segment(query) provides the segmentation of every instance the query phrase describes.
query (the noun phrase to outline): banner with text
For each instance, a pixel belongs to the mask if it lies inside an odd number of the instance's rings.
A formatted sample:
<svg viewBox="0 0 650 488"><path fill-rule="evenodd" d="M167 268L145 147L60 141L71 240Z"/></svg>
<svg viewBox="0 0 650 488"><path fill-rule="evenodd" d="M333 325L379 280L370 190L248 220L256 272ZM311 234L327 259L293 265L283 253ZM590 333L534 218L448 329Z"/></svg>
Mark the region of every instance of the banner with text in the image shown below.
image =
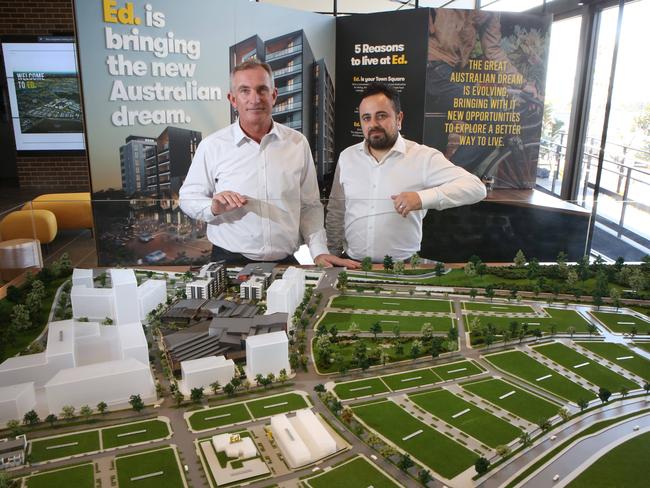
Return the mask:
<svg viewBox="0 0 650 488"><path fill-rule="evenodd" d="M550 23L550 16L449 9L420 9L412 11L341 18L337 22L337 152L361 140L357 111L358 95L368 80L386 81L402 93L402 108L406 116L402 134L406 137L439 149L448 159L474 173L495 188L534 188L543 116L543 106Z"/></svg>
<svg viewBox="0 0 650 488"><path fill-rule="evenodd" d="M178 193L199 142L213 132L233 122L235 117L227 98L230 68L244 60L255 58L268 62L273 70L279 94L274 111L274 119L304 133L311 142L322 179L333 164L323 156L333 152L331 147L315 144L316 140L333 141L333 135L321 134L326 126L319 118L332 116L334 105L332 90L327 88L334 78L334 54L335 22L331 17L240 0L220 2L157 0L152 1L76 0L74 5L88 153L89 158L99 264L103 266L118 264L183 264L206 261L211 246L205 237L205 224L188 219L177 206Z"/></svg>

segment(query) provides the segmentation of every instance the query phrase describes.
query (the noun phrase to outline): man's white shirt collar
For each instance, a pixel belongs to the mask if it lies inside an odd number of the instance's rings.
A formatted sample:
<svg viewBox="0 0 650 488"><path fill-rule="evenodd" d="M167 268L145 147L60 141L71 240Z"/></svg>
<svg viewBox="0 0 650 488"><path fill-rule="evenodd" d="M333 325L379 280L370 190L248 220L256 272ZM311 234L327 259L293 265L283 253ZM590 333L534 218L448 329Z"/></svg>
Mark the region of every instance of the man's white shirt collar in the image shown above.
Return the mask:
<svg viewBox="0 0 650 488"><path fill-rule="evenodd" d="M398 136L392 148L386 154L379 163L381 163L386 160L388 156L395 152L401 154L406 154L406 144L404 139L399 132ZM374 157L369 150L367 141L364 140L359 146L359 150L366 153L369 156L374 159Z"/></svg>
<svg viewBox="0 0 650 488"><path fill-rule="evenodd" d="M252 140L243 130L239 124L239 117L233 125L232 123L233 131L233 138L235 145L240 146L242 143L252 141ZM272 135L279 140L283 138L278 124L273 121L271 129L265 136Z"/></svg>

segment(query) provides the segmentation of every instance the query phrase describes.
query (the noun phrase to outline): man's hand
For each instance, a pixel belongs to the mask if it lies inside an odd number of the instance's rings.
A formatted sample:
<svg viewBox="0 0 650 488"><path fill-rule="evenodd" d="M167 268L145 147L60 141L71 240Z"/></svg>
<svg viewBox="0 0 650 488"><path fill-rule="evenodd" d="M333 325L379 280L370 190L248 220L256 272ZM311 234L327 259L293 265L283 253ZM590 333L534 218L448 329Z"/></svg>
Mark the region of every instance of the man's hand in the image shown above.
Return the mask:
<svg viewBox="0 0 650 488"><path fill-rule="evenodd" d="M391 195L391 199L393 199L395 209L402 217L406 217L410 211L418 210L422 209L422 202L417 192L403 192L396 195Z"/></svg>
<svg viewBox="0 0 650 488"><path fill-rule="evenodd" d="M360 263L356 261L339 257L329 254L322 254L315 257L314 261L316 265L327 268L336 266L337 267L345 267L349 269L360 269Z"/></svg>
<svg viewBox="0 0 650 488"><path fill-rule="evenodd" d="M242 207L247 204L248 201L246 197L234 191L222 191L224 192L216 193L213 195L211 207L212 214L216 216Z"/></svg>

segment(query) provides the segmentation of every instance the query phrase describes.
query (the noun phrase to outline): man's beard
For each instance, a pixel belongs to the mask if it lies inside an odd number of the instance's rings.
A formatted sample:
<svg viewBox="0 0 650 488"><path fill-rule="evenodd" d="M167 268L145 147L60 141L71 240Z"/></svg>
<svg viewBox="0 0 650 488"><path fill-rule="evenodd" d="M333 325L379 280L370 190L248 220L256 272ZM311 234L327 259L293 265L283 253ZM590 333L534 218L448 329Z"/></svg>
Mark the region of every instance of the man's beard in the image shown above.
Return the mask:
<svg viewBox="0 0 650 488"><path fill-rule="evenodd" d="M383 150L392 148L395 143L397 139L398 134L396 132L393 136L389 136L385 130L381 129L382 133L380 137L377 137L377 129L373 129L374 134L370 135L370 133L366 139L366 141L371 149Z"/></svg>

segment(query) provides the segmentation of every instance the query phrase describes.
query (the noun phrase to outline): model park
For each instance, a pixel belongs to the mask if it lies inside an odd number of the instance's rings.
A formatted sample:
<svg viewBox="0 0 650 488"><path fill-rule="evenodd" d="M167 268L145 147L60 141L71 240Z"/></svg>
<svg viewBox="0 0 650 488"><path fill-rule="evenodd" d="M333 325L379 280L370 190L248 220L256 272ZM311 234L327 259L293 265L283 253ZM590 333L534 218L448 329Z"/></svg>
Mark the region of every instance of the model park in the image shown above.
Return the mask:
<svg viewBox="0 0 650 488"><path fill-rule="evenodd" d="M585 259L569 264L562 252L555 263L541 263L518 252L510 265L488 266L475 256L465 264L422 263L416 254L407 265L386 256L383 265L364 260L361 270L286 267L268 263L231 268L217 262L184 271L149 269L73 269L67 257L6 287L0 305L0 424L0 487L209 487L236 486L369 487L418 486L479 487L634 487L647 486L646 462L650 454L650 257L639 264Z"/></svg>

